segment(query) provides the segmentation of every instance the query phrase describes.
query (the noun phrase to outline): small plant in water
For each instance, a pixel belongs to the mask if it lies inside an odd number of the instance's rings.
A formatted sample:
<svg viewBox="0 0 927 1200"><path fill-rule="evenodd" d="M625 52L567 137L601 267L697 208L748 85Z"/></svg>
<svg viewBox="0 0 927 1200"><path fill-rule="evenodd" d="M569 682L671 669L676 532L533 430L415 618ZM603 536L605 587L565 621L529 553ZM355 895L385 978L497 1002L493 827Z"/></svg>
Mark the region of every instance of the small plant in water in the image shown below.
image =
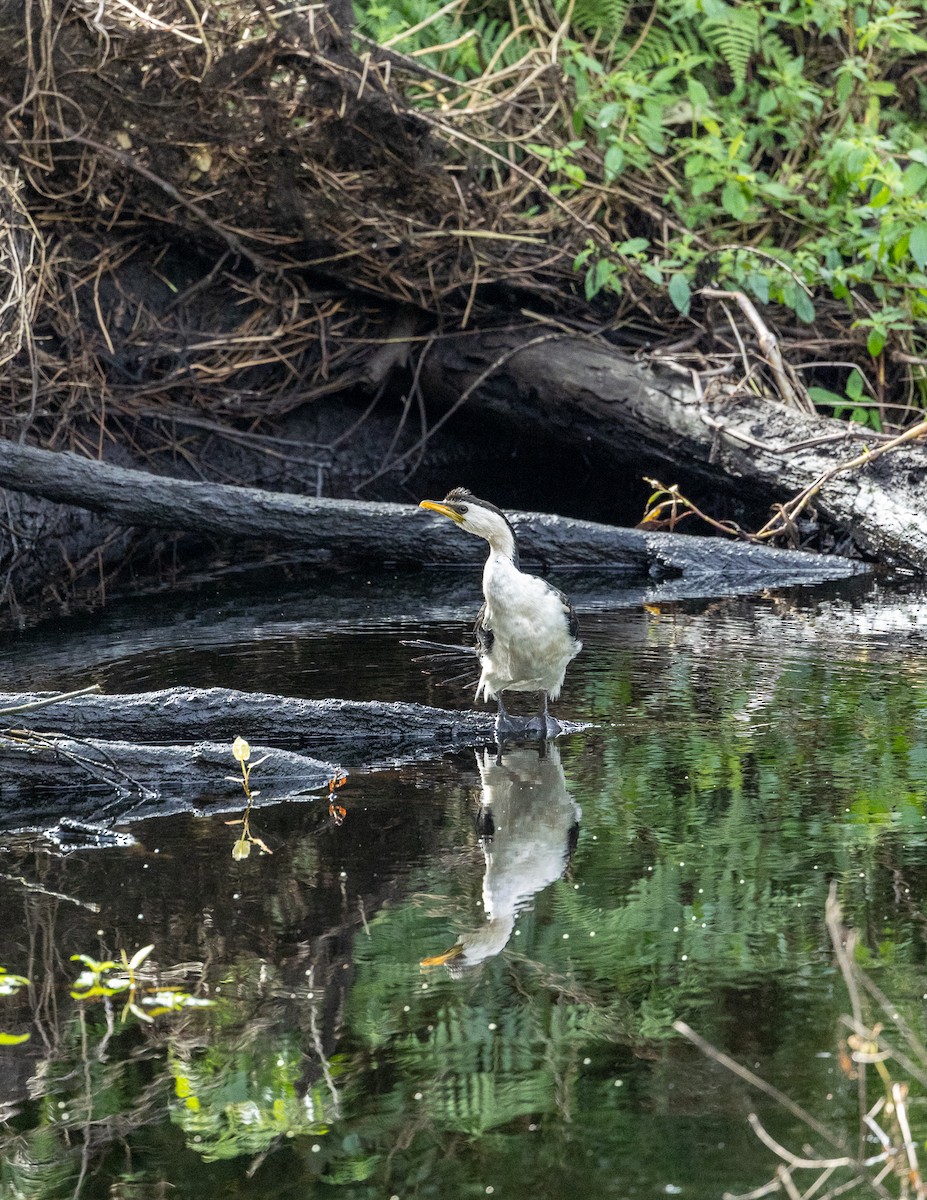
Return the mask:
<svg viewBox="0 0 927 1200"><path fill-rule="evenodd" d="M25 977L8 973L5 968L0 967L0 998L15 995L21 988L29 985L29 980ZM18 1045L28 1040L31 1035L27 1033L23 1034L11 1034L0 1030L0 1046L7 1045Z"/></svg>
<svg viewBox="0 0 927 1200"><path fill-rule="evenodd" d="M86 954L73 954L70 960L82 963L83 968L71 990L72 998L79 1001L98 999L108 1000L114 996L126 994L126 999L121 1018L124 1022L130 1013L150 1024L156 1016L188 1007L205 1007L213 1005L213 1001L197 997L178 988L147 985L139 976L139 970L154 949L154 945L148 945L135 952L130 959L123 949L118 960L97 960Z"/></svg>
<svg viewBox="0 0 927 1200"><path fill-rule="evenodd" d="M257 845L263 853L273 853L263 840L252 833L250 829L250 814L254 798L261 793L250 786L250 771L265 760L260 759L252 763L249 761L251 752L249 743L240 736L235 738L232 747L232 755L241 764L242 776L241 781L247 800L247 804L242 818L227 822L229 825L242 825L241 835L232 847L232 857L237 860L246 859L250 854L252 845Z"/></svg>

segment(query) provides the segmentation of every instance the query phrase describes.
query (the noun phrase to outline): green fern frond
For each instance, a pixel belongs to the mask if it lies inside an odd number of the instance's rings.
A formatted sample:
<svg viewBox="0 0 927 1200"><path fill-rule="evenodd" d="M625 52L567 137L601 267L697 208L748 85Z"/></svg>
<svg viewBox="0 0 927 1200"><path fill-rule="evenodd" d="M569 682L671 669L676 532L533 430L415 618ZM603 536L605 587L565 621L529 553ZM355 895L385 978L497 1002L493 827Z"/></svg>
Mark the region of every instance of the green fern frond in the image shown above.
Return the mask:
<svg viewBox="0 0 927 1200"><path fill-rule="evenodd" d="M374 4L367 0L354 0L357 30L379 41L394 37L404 30L422 26L417 32L397 43L396 48L404 54L416 53L426 65L463 82L478 77L500 49L499 66L510 66L524 56L527 47L524 39L516 38L503 45L513 29L509 21L484 11L471 15L466 7L451 14L436 17L432 0L397 0L389 5ZM461 34L468 31L474 35L460 41ZM431 47L449 47L429 53ZM630 0L612 0L626 5Z"/></svg>
<svg viewBox="0 0 927 1200"><path fill-rule="evenodd" d="M521 37L512 38L503 46L512 31L511 23L481 13L473 22L473 27L477 33L477 38L473 40L478 48L479 55L483 68L494 59L496 68L513 65L523 57L526 51L526 45ZM500 56L496 58L499 48L503 47Z"/></svg>
<svg viewBox="0 0 927 1200"><path fill-rule="evenodd" d="M764 31L760 44L763 58L767 63L772 63L777 67L782 68L796 61L796 55L794 49L777 34L773 31Z"/></svg>
<svg viewBox="0 0 927 1200"><path fill-rule="evenodd" d="M691 26L678 25L667 28L655 24L639 48L634 47L635 35L626 42L622 39L614 48L614 58L623 61L626 69L632 72L642 72L654 71L665 65L678 62L681 56L691 57L704 56L704 51Z"/></svg>
<svg viewBox="0 0 927 1200"><path fill-rule="evenodd" d="M754 9L729 7L724 17L705 20L702 26L702 33L706 42L720 54L736 86L743 86L746 81L747 68L752 58L759 49L759 19Z"/></svg>
<svg viewBox="0 0 927 1200"><path fill-rule="evenodd" d="M609 40L620 34L625 24L630 6L630 0L576 0L573 10L573 25L589 34L600 32ZM561 1L556 7L566 10L567 5Z"/></svg>

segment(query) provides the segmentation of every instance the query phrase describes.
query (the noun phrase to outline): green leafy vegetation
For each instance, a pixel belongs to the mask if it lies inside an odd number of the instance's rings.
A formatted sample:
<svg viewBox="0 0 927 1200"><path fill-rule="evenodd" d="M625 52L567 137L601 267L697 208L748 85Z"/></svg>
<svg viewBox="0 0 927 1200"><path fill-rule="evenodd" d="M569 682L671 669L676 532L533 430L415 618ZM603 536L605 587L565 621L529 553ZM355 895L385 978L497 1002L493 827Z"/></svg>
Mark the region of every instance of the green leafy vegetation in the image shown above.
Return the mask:
<svg viewBox="0 0 927 1200"><path fill-rule="evenodd" d="M391 6L355 0L359 29L463 85L459 92L437 79L410 86L409 95L419 103L477 117L490 92L507 118L480 135L547 186L546 195L522 189L522 203L577 218L571 234L583 239L574 257L588 299L657 293L685 316L703 285L747 292L800 347L811 333L846 346L862 368L873 366L873 404L927 404L927 86L922 67L927 48L924 6L883 0L783 0L774 6L759 0L666 0L656 5L633 5L624 0L556 0L559 28L547 9L526 0L512 6L468 0L438 8L437 0ZM816 398L826 410L836 409L879 429L880 412L859 407L852 362L821 367ZM512 62L532 81L519 87L518 114L504 109L503 98L513 86Z"/></svg>
<svg viewBox="0 0 927 1200"><path fill-rule="evenodd" d="M251 787L251 771L265 761L265 757L251 762L251 746L245 739L239 736L234 739L231 750L234 758L239 762L242 774L240 779L246 799L246 805L242 818L228 820L225 824L241 826L240 836L234 842L231 853L234 860L241 861L250 856L252 846L256 845L262 853L270 856L273 852L263 839L252 832L250 822L254 800L260 795L260 790ZM336 803L335 791L345 785L348 776L336 773L328 782L329 804L329 815L336 824L341 824L346 816L346 807ZM229 780L235 782L235 777Z"/></svg>

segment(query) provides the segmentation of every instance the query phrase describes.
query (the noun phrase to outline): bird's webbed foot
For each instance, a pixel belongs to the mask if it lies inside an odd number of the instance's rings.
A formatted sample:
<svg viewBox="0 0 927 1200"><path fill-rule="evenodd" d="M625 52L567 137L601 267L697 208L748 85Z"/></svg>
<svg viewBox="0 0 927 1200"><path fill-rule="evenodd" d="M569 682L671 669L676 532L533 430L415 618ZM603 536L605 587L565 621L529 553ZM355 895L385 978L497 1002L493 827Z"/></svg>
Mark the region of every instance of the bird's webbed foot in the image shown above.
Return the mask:
<svg viewBox="0 0 927 1200"><path fill-rule="evenodd" d="M527 721L524 727L524 734L546 740L554 739L563 733L563 726L557 719L546 713L544 716L536 716Z"/></svg>
<svg viewBox="0 0 927 1200"><path fill-rule="evenodd" d="M539 713L526 722L524 729L526 735L536 737L542 740L548 740L558 737L563 731L563 727L559 721L549 714L547 696L545 692L541 709Z"/></svg>
<svg viewBox="0 0 927 1200"><path fill-rule="evenodd" d="M499 697L497 701L498 708L494 728L497 740L515 737L524 736L525 728L525 723L523 719L510 717Z"/></svg>

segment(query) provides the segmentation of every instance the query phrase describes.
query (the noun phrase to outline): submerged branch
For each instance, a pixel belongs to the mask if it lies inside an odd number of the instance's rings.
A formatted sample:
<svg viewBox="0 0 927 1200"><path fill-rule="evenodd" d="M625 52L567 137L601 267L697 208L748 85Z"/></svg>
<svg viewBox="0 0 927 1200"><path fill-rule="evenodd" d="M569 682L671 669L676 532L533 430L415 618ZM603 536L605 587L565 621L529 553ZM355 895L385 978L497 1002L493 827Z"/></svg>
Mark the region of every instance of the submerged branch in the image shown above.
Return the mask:
<svg viewBox="0 0 927 1200"><path fill-rule="evenodd" d="M845 1150L845 1144L841 1138L806 1110L777 1088L714 1046L681 1020L672 1023L675 1030L690 1041L705 1054L758 1090L769 1096L795 1117L806 1125L837 1150Z"/></svg>

